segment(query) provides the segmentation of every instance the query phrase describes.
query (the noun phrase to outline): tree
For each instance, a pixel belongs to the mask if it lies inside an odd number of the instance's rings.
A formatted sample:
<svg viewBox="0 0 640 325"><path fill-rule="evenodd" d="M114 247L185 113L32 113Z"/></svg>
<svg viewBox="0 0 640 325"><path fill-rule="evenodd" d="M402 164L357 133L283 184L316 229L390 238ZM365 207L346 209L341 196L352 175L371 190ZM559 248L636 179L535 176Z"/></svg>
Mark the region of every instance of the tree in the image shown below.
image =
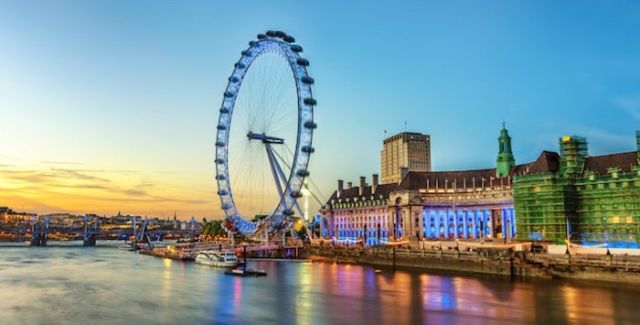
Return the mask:
<svg viewBox="0 0 640 325"><path fill-rule="evenodd" d="M202 230L202 235L206 237L211 237L224 236L226 233L222 225L223 220L215 220L211 221L207 221Z"/></svg>

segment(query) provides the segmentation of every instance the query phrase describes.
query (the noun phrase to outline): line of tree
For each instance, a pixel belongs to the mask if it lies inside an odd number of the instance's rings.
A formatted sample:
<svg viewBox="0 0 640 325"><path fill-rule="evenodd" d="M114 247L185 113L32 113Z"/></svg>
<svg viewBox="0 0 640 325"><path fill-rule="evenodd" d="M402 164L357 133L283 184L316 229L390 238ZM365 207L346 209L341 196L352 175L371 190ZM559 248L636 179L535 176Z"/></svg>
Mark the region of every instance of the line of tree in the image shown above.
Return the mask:
<svg viewBox="0 0 640 325"><path fill-rule="evenodd" d="M218 220L206 221L206 219L205 218L205 223L202 229L202 235L206 237L211 237L226 236L226 231L223 229L222 224L223 220Z"/></svg>

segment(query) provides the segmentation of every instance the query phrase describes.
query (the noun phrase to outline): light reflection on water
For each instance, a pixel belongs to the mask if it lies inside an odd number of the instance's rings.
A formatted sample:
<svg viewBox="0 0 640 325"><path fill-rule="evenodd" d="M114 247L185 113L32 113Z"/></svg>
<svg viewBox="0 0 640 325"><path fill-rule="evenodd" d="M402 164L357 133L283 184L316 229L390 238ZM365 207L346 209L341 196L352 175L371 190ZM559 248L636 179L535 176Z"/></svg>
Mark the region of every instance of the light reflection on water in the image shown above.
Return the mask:
<svg viewBox="0 0 640 325"><path fill-rule="evenodd" d="M270 275L262 278L241 278L225 276L222 271L194 264L161 259L103 247L91 248L47 247L43 248L0 248L0 324L205 324L419 324L547 323L594 323L601 324L632 323L639 324L640 288L629 286L574 283L559 281L514 281L501 277L465 277L406 272L376 272L373 268L348 265L287 262L251 262L267 270Z"/></svg>

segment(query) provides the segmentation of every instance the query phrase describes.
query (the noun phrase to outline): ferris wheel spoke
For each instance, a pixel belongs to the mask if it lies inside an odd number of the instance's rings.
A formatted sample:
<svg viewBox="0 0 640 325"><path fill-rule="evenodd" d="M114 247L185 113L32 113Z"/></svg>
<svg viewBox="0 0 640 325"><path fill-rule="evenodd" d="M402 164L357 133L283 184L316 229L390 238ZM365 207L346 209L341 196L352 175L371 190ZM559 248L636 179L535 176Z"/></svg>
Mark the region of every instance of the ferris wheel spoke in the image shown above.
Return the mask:
<svg viewBox="0 0 640 325"><path fill-rule="evenodd" d="M270 144L266 144L266 149L271 169L275 185L278 191L279 196L282 198L284 194L282 182L286 187L286 178L282 172L281 168L277 161Z"/></svg>
<svg viewBox="0 0 640 325"><path fill-rule="evenodd" d="M276 165L280 176L282 180L288 188L289 185L286 178L284 173L281 167L283 165L288 168L289 171L292 168L285 163L283 162L288 161L282 158L282 156L278 155L276 151L275 150L272 152L276 154L273 157L274 165ZM293 200L293 204L296 210L301 216L304 215L301 208L300 207L297 199ZM277 162L279 161L275 158L279 158L283 163L281 164ZM299 196L300 194L299 192L294 194L292 190L292 194Z"/></svg>

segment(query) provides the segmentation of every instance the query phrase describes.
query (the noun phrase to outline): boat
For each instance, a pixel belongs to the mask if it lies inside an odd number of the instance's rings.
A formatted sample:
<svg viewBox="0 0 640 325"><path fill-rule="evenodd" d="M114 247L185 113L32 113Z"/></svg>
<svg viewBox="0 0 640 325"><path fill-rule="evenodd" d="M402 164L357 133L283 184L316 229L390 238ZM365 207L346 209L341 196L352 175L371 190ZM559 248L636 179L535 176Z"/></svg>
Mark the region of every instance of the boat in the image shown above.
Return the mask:
<svg viewBox="0 0 640 325"><path fill-rule="evenodd" d="M136 246L132 243L128 243L130 244L123 244L118 246L119 251L120 250L127 251L134 251L136 250Z"/></svg>
<svg viewBox="0 0 640 325"><path fill-rule="evenodd" d="M195 263L206 265L218 267L236 267L238 264L238 260L236 256L233 252L229 251L204 250L204 251L199 252L195 259Z"/></svg>
<svg viewBox="0 0 640 325"><path fill-rule="evenodd" d="M266 270L255 269L235 268L224 272L226 273L224 274L230 275L246 277L249 276L266 276L267 274Z"/></svg>
<svg viewBox="0 0 640 325"><path fill-rule="evenodd" d="M268 273L264 270L260 269L255 269L247 268L245 263L243 262L244 263L239 263L238 266L232 269L225 271L225 274L229 275L246 277L249 276L266 276L267 274Z"/></svg>

